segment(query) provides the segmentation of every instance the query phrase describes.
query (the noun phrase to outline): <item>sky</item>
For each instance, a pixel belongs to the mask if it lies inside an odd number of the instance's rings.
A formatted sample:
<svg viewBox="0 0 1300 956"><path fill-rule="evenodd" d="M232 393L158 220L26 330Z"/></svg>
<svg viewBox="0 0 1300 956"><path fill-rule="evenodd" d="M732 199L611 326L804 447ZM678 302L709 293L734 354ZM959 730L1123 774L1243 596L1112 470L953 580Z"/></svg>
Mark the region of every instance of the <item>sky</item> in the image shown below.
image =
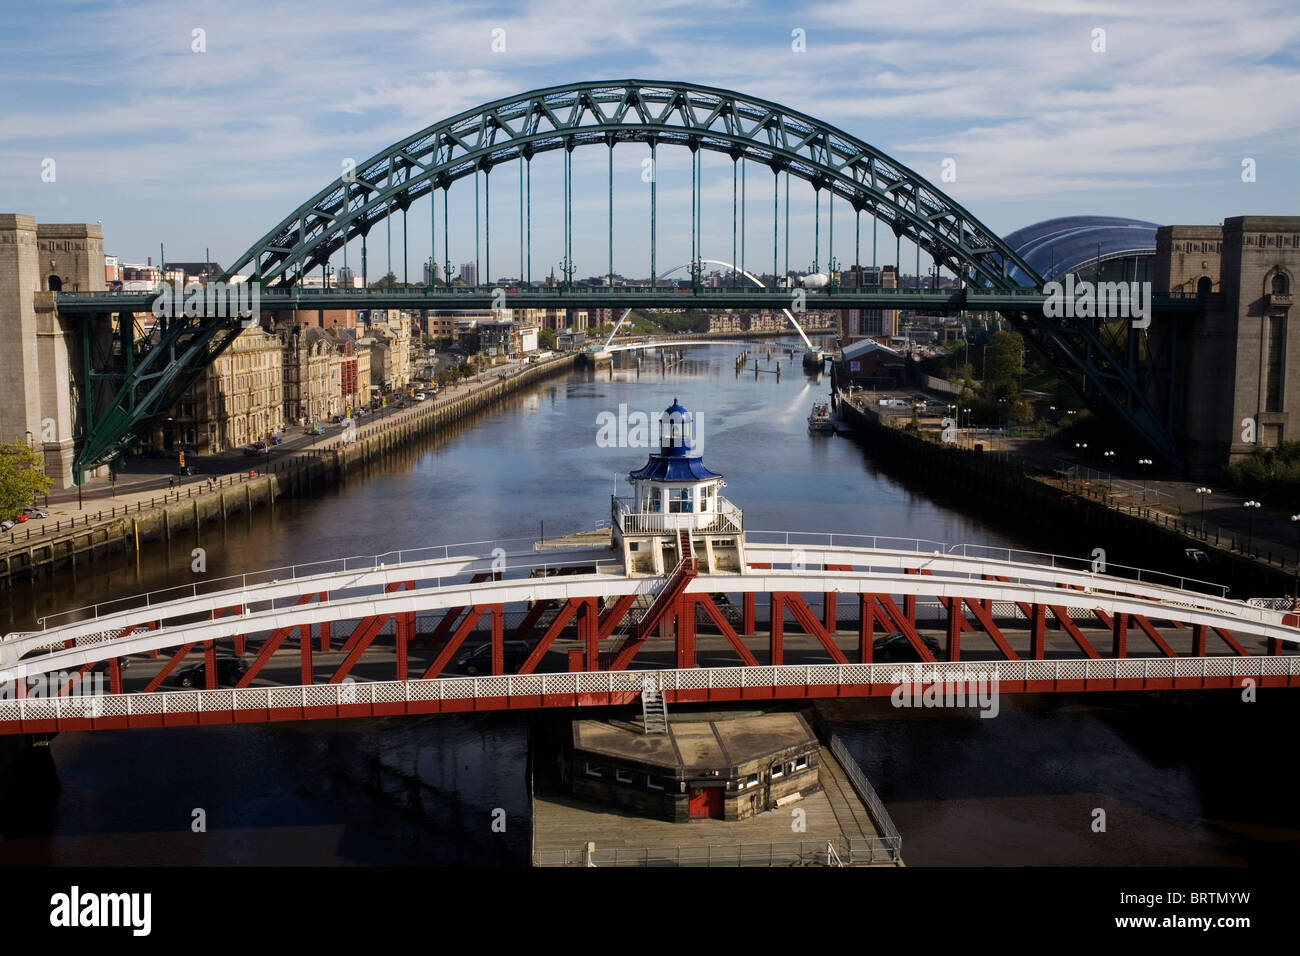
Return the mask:
<svg viewBox="0 0 1300 956"><path fill-rule="evenodd" d="M228 2L47 0L6 6L0 63L0 211L33 215L38 222L102 222L107 252L129 262L168 260L230 262L301 203L338 177L346 158L359 162L427 125L494 99L568 82L632 78L717 85L807 113L858 137L926 177L999 235L1040 220L1072 214L1120 215L1162 223L1216 223L1236 214L1300 214L1300 13L1294 0L1148 0L1144 3L1013 0L812 3L552 0L512 3L232 0ZM629 144L615 149L614 271L638 278L649 273L649 196L640 173L648 148ZM607 151L595 147L574 152L576 275L603 274L607 268ZM689 153L660 149L658 183L658 271L690 259ZM549 152L533 161L531 278L541 278L561 257L561 155ZM521 273L517 170L502 167L492 173L491 277ZM703 169L704 257L731 260L731 161L710 152ZM751 166L746 175L745 267L771 269L773 175ZM857 224L840 203L832 250L823 196L817 262L873 262L870 215ZM393 221L392 269L416 282L430 250L429 205L425 200L410 208L404 266L400 217ZM812 190L798 182L791 190L790 267L810 268L814 259ZM466 179L451 189L451 262L475 259L473 185ZM371 233L370 279L388 270L383 231ZM884 265L897 254L884 227L875 256ZM914 272L912 247L903 244L902 271ZM444 259L438 203L438 260Z"/></svg>

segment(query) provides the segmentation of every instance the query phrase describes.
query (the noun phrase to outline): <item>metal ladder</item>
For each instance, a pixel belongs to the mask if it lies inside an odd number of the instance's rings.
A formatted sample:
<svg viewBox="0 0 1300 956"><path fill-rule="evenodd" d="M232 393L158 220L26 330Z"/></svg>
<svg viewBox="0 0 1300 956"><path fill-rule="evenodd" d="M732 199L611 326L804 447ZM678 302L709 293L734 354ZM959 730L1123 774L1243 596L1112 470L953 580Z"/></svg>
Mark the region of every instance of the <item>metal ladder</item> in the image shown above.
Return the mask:
<svg viewBox="0 0 1300 956"><path fill-rule="evenodd" d="M643 734L659 733L668 734L668 723L665 700L662 693L656 685L653 677L647 676L643 679L641 696L643 711Z"/></svg>

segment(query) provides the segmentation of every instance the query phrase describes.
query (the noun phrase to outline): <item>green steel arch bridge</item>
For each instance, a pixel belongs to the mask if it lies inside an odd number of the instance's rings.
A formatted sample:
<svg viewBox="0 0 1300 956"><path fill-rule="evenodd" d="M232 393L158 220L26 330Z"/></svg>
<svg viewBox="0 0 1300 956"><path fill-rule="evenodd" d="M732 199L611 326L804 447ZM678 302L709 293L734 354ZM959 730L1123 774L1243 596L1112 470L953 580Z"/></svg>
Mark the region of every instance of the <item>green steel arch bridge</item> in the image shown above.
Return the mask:
<svg viewBox="0 0 1300 956"><path fill-rule="evenodd" d="M873 248L880 224L894 233L898 266L903 238L916 246L917 274L923 249L937 267L961 279L959 290L873 290L826 287L797 290L808 310L867 308L999 311L1062 371L1090 405L1125 422L1155 453L1175 465L1181 461L1169 424L1174 387L1172 362L1140 364L1134 328L1118 334L1097 319L1045 317L1043 279L997 235L929 181L863 140L802 112L737 92L676 81L620 80L559 85L497 100L433 124L356 164L288 214L237 258L222 280L258 282L261 310L364 308L482 309L500 307L502 294L510 308L788 308L795 289L744 287L744 247L737 258L735 236L745 234L746 202L736 202L736 182L744 191L747 166L766 167L772 174L772 276L789 277L789 181L792 176L811 184L814 194L814 273L820 270L821 194L827 193L828 231L833 249L836 200L854 213L855 260L861 262L861 215L872 216ZM151 311L154 293L58 293L57 308L66 321L81 321L83 375L75 474L112 461L160 420L250 321L227 314L166 317L149 343L134 341L131 313ZM451 285L448 197L453 185L467 180L484 195L483 223L475 200L475 249L482 227L485 276L491 269L491 172L501 166L518 166L521 286L505 290ZM368 279L368 239L375 226L386 223L391 261L391 218L400 212L404 238L408 209L426 196L434 262L441 242L445 281L417 289L308 289L303 278L327 267L359 240L363 278ZM630 143L649 148L649 285L613 286L613 149ZM572 150L580 147L605 147L609 153L609 285L593 286L574 283ZM657 192L654 171L659 148L679 146L691 151L691 289L661 283L657 265ZM733 162L733 283L706 289L700 280L702 259L701 150L723 153ZM533 158L557 150L562 155L564 188L562 281L552 288L531 284L531 179ZM1154 316L1165 321L1198 309L1195 298L1156 296ZM1033 281L1024 285L1009 278L1013 268ZM781 221L785 223L784 263L780 258Z"/></svg>

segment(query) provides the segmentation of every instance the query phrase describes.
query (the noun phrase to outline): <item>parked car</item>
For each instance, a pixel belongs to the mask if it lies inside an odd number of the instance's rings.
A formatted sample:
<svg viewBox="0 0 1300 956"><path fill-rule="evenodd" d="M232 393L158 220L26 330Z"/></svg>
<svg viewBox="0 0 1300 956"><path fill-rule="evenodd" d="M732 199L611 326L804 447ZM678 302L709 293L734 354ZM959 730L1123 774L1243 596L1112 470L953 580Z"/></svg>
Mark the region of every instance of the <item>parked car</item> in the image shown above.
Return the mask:
<svg viewBox="0 0 1300 956"><path fill-rule="evenodd" d="M249 456L262 455L265 451L267 447L265 441L258 441L249 444L243 447L242 451L244 455Z"/></svg>
<svg viewBox="0 0 1300 956"><path fill-rule="evenodd" d="M29 516L25 513L20 513L14 517L13 520L18 523L22 523L29 520Z"/></svg>
<svg viewBox="0 0 1300 956"><path fill-rule="evenodd" d="M248 670L248 663L242 658L223 658L216 659L217 681L218 686L234 686ZM174 684L181 687L205 688L207 684L206 677L206 662L187 667L178 672L173 679Z"/></svg>
<svg viewBox="0 0 1300 956"><path fill-rule="evenodd" d="M193 476L197 474L197 469L193 466L188 465L178 468L176 474L183 477L188 476Z"/></svg>
<svg viewBox="0 0 1300 956"><path fill-rule="evenodd" d="M895 632L875 641L873 645L873 662L910 661L919 661L921 657L903 632ZM938 659L941 653L940 645L936 639L928 636L922 636L923 641L930 653Z"/></svg>
<svg viewBox="0 0 1300 956"><path fill-rule="evenodd" d="M465 674L472 676L483 673L491 673L491 643L480 646L472 651L461 656L454 663L455 668ZM503 663L506 672L517 672L519 668L527 659L532 649L527 641L503 641Z"/></svg>
<svg viewBox="0 0 1300 956"><path fill-rule="evenodd" d="M47 511L33 506L30 506L23 509L23 513L30 518L48 518L49 515Z"/></svg>
<svg viewBox="0 0 1300 956"><path fill-rule="evenodd" d="M422 402L426 400L427 396L422 392L416 393L413 397L416 402Z"/></svg>
<svg viewBox="0 0 1300 956"><path fill-rule="evenodd" d="M5 520L0 523L0 532L9 531L15 527L17 522L13 520Z"/></svg>
<svg viewBox="0 0 1300 956"><path fill-rule="evenodd" d="M281 435L275 434L277 435L273 435L271 441L273 445L278 445L282 443L283 439Z"/></svg>

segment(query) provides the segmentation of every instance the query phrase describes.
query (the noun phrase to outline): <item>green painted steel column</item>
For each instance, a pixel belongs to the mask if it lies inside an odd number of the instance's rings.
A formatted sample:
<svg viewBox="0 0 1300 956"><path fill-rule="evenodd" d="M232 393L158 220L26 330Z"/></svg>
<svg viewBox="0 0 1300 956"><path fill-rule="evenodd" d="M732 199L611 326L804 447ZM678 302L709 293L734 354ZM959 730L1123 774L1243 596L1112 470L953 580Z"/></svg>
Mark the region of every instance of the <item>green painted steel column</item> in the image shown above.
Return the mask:
<svg viewBox="0 0 1300 956"><path fill-rule="evenodd" d="M787 277L790 271L789 262L789 220L790 198L790 176L788 167L786 171L785 210L785 229L784 272Z"/></svg>
<svg viewBox="0 0 1300 956"><path fill-rule="evenodd" d="M526 160L526 187L527 195L526 204L527 208L526 217L527 275L528 283L531 288L531 158Z"/></svg>
<svg viewBox="0 0 1300 956"><path fill-rule="evenodd" d="M691 217L691 247L690 272L693 290L696 282L697 253L696 248L696 160L699 153L691 149L691 193L690 197Z"/></svg>
<svg viewBox="0 0 1300 956"><path fill-rule="evenodd" d="M407 237L407 210L403 208L403 228L402 232L403 250L403 264L404 268L403 281L404 285L409 285L409 261Z"/></svg>
<svg viewBox="0 0 1300 956"><path fill-rule="evenodd" d="M520 285L524 285L524 157L520 155L519 160L519 279Z"/></svg>
<svg viewBox="0 0 1300 956"><path fill-rule="evenodd" d="M773 285L776 281L778 262L778 246L779 206L779 186L780 180L779 171L774 169L774 190L773 235Z"/></svg>
<svg viewBox="0 0 1300 956"><path fill-rule="evenodd" d="M485 167L484 172L484 274L480 279L487 285L492 285L490 263L490 167Z"/></svg>
<svg viewBox="0 0 1300 956"><path fill-rule="evenodd" d="M656 144L652 141L650 145L651 152L650 229L650 269L651 289L656 288L656 189L657 181Z"/></svg>
<svg viewBox="0 0 1300 956"><path fill-rule="evenodd" d="M746 195L746 159L742 156L741 163L741 175L740 240L740 265L742 274L746 272L745 265L745 229Z"/></svg>
<svg viewBox="0 0 1300 956"><path fill-rule="evenodd" d="M474 253L475 269L475 283L476 287L482 280L480 246L479 195L479 187L478 172L476 168L472 173L475 187L474 195L475 211L475 249Z"/></svg>
<svg viewBox="0 0 1300 956"><path fill-rule="evenodd" d="M737 197L738 193L737 174L737 160L733 158L733 228L732 271L732 283L733 289L737 286L739 279L736 265L737 259Z"/></svg>
<svg viewBox="0 0 1300 956"><path fill-rule="evenodd" d="M387 236L387 272L385 278L389 275L392 275L391 223L391 202L385 217Z"/></svg>
<svg viewBox="0 0 1300 956"><path fill-rule="evenodd" d="M451 289L451 268L449 246L449 241L448 224L449 220L448 211L448 198L450 186L450 180L444 186L444 253L445 259L444 276L446 287Z"/></svg>
<svg viewBox="0 0 1300 956"><path fill-rule="evenodd" d="M608 285L612 290L614 236L613 229L613 152L614 144L612 138L609 143L608 164Z"/></svg>
<svg viewBox="0 0 1300 956"><path fill-rule="evenodd" d="M818 185L814 183L815 206L814 255L812 266L813 273L819 272L819 257L820 251L819 236L820 192Z"/></svg>

